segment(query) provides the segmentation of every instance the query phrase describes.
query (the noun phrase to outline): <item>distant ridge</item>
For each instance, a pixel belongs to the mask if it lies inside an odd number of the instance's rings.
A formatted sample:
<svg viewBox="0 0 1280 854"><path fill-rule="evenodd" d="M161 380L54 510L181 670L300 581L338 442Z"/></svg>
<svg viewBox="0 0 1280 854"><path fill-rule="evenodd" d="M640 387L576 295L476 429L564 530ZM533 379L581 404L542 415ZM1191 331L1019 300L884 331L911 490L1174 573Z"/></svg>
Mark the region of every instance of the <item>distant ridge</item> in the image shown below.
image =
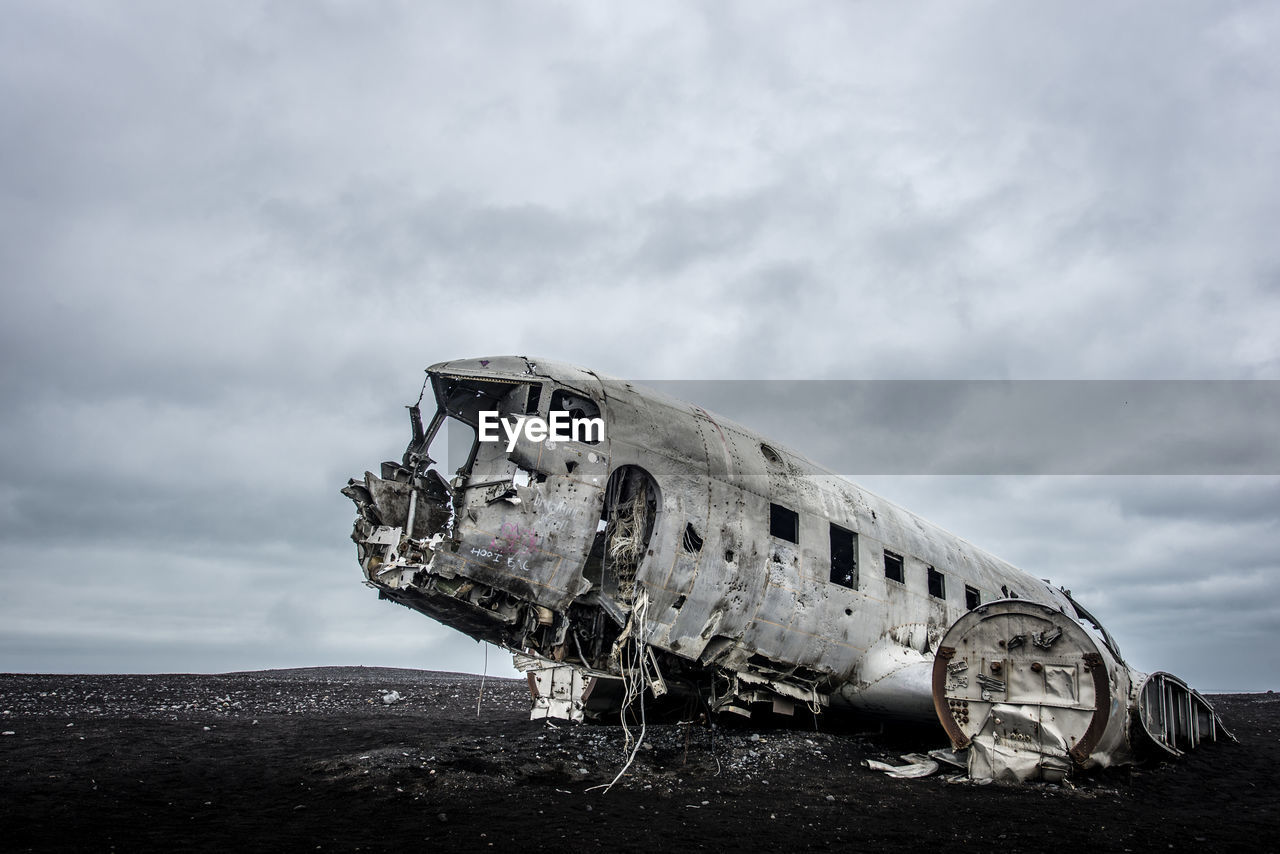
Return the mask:
<svg viewBox="0 0 1280 854"><path fill-rule="evenodd" d="M232 677L248 677L253 676L280 679L298 679L302 680L323 679L364 679L372 681L383 681L391 679L406 681L478 681L483 677L479 674L419 669L366 666L315 666L311 667L270 669L251 671L234 671L216 675ZM488 675L487 680L520 681L509 677Z"/></svg>

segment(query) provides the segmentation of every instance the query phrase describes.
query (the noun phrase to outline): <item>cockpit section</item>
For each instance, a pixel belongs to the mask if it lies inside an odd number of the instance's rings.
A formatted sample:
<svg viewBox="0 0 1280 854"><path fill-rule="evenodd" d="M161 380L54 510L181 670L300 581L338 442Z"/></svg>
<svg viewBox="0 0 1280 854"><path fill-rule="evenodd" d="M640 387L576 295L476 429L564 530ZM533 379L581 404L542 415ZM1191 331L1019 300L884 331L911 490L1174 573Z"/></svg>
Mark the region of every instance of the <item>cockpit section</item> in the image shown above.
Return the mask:
<svg viewBox="0 0 1280 854"><path fill-rule="evenodd" d="M366 579L384 597L418 610L480 639L561 659L567 654L567 610L573 601L593 587L582 574L603 503L608 476L608 447L598 394L528 371L497 365L458 370L448 363L429 368L427 381L437 407L424 425L420 401L409 408L411 438L400 461L383 462L379 474L368 472L341 491L356 503L359 513L352 535Z"/></svg>

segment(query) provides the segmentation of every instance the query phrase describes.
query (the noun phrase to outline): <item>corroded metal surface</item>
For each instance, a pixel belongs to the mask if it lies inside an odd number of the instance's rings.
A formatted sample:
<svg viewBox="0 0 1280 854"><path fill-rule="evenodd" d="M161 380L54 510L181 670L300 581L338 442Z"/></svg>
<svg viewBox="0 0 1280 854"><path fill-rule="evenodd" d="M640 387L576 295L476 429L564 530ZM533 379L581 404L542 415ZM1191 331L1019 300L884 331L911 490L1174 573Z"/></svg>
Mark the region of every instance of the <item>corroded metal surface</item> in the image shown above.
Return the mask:
<svg viewBox="0 0 1280 854"><path fill-rule="evenodd" d="M566 365L521 356L438 363L427 370L437 412L424 427L418 407L411 407L411 441L401 460L386 463L343 489L360 510L353 533L366 581L382 595L474 636L537 659L547 708L581 710L587 694L621 704L661 698L690 712L777 713L844 707L898 718L935 719L972 741L983 737L972 713L964 726L948 719L951 684L937 669L934 653L971 611L1016 601L1008 619L1039 620L1068 639L1080 630L1074 605L1066 594L732 421L627 382ZM1127 679L1106 678L1119 663L1117 653L1091 675L1084 660L1048 663L1040 681L1067 680L1072 699L1055 705L1070 719L1063 752L1076 748L1097 760L1111 731L1106 721L1091 727L1094 697L1130 688ZM450 473L432 458L443 425L474 438L465 462ZM529 428L559 420L598 421L603 430L567 438ZM1016 670L1015 694L1034 681L1023 673L1021 653L1000 664ZM988 689L953 699L982 705L988 718L1000 703L981 699ZM481 432L501 422L496 441L481 441ZM1175 718L1151 715L1153 729ZM572 686L556 700L550 686Z"/></svg>

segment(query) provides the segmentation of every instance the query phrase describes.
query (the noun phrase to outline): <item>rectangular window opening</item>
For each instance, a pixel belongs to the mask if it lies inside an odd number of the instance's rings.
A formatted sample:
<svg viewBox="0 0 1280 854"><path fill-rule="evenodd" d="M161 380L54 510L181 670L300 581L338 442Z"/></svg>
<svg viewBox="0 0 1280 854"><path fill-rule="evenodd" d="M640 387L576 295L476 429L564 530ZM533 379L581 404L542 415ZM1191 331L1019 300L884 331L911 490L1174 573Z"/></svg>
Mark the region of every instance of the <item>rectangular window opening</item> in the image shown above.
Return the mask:
<svg viewBox="0 0 1280 854"><path fill-rule="evenodd" d="M540 383L529 384L528 394L526 399L525 412L526 415L537 415L541 396L542 384Z"/></svg>
<svg viewBox="0 0 1280 854"><path fill-rule="evenodd" d="M830 527L830 553L831 559L830 582L853 590L858 588L857 564L857 534L833 524Z"/></svg>
<svg viewBox="0 0 1280 854"><path fill-rule="evenodd" d="M883 554L884 564L884 573L886 578L901 583L905 583L903 557L886 549Z"/></svg>
<svg viewBox="0 0 1280 854"><path fill-rule="evenodd" d="M798 513L789 509L776 504L770 504L770 535L798 544Z"/></svg>
<svg viewBox="0 0 1280 854"><path fill-rule="evenodd" d="M928 592L931 597L939 599L945 600L946 596L945 585L945 575L930 565L927 569Z"/></svg>
<svg viewBox="0 0 1280 854"><path fill-rule="evenodd" d="M592 445L599 443L604 435L604 422L600 415L599 407L594 401L571 390L557 389L552 393L549 404L549 418L554 418L557 412L567 413L567 426L571 441Z"/></svg>
<svg viewBox="0 0 1280 854"><path fill-rule="evenodd" d="M703 546L703 539L697 532L692 523L687 523L682 542L682 549L691 554L699 554Z"/></svg>
<svg viewBox="0 0 1280 854"><path fill-rule="evenodd" d="M965 590L965 600L967 609L972 610L978 607L981 603L981 596L980 591L976 588L966 585Z"/></svg>

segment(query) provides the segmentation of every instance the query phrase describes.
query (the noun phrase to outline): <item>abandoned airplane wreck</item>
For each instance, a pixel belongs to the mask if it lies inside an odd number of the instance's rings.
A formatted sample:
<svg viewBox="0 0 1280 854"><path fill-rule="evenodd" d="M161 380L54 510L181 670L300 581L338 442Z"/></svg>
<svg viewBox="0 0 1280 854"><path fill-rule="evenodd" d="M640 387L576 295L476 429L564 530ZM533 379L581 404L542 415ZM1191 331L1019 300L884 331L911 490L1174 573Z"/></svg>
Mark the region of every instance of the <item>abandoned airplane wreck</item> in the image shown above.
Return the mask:
<svg viewBox="0 0 1280 854"><path fill-rule="evenodd" d="M412 436L404 455L342 489L359 509L352 536L366 581L384 597L515 653L534 690L533 716L578 720L646 701L739 715L848 709L895 719L940 722L974 778L1057 781L1074 770L1128 763L1148 754L1172 756L1229 734L1206 699L1171 674L1134 672L1105 628L1065 593L733 422L631 383L539 358L495 357L439 363L426 371L437 409L424 426L419 405L410 407ZM470 454L455 473L442 473L430 455L445 426L471 438Z"/></svg>

